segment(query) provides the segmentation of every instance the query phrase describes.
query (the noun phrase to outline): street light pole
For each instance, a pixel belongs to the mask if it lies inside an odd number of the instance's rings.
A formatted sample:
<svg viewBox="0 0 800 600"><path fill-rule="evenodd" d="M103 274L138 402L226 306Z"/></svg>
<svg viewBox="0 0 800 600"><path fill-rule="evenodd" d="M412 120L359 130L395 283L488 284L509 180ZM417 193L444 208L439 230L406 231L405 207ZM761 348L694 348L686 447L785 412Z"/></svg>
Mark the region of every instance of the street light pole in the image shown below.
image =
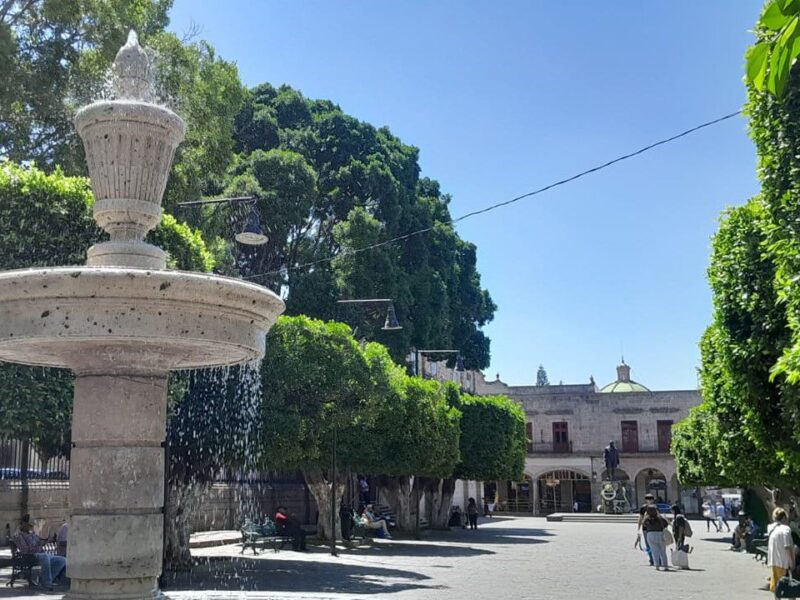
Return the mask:
<svg viewBox="0 0 800 600"><path fill-rule="evenodd" d="M337 556L336 547L336 516L337 512L336 503L336 483L338 420L338 411L335 407L332 453L331 478L331 506L330 525L331 531L330 550L331 556ZM392 298L370 298L368 299L342 299L337 301L337 304L388 304L388 310L382 330L387 331L394 331L401 330L402 326L398 323ZM348 482L350 475L348 471Z"/></svg>

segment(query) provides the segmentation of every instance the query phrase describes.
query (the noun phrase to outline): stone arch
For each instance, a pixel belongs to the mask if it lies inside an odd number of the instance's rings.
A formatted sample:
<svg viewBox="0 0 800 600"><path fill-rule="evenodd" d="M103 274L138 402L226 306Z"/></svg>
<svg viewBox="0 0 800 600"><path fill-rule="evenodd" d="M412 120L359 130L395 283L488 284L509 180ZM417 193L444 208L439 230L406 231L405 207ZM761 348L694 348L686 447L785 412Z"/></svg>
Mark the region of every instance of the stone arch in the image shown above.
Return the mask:
<svg viewBox="0 0 800 600"><path fill-rule="evenodd" d="M677 499L670 492L669 486L670 480L662 470L656 467L646 467L639 470L636 475L634 481L634 487L637 503L640 505L644 503L644 497L648 492L652 493L663 502L670 503Z"/></svg>
<svg viewBox="0 0 800 600"><path fill-rule="evenodd" d="M534 495L536 499L535 514L550 514L556 512L591 512L592 507L591 486L591 476L581 469L567 468L551 468L539 470L534 483Z"/></svg>

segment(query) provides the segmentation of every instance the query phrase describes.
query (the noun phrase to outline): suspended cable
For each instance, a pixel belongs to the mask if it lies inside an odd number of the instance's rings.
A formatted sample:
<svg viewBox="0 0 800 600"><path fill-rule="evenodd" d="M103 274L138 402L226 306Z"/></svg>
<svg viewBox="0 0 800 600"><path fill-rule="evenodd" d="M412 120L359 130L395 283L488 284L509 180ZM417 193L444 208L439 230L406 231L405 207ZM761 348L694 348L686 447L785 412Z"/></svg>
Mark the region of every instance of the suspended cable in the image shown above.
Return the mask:
<svg viewBox="0 0 800 600"><path fill-rule="evenodd" d="M445 221L439 221L436 223L454 224L476 216L490 212L553 189L602 170L620 162L627 160L711 126L723 122L741 114L743 110L739 110L700 124L676 134L645 146L632 152L622 155L598 165L530 192L515 197L465 214ZM340 257L349 256L395 243L432 231L437 226L434 225L363 247L343 250L337 255L319 259L298 265L247 276L245 279L252 279L264 276L276 275L286 271L304 269L328 262Z"/></svg>

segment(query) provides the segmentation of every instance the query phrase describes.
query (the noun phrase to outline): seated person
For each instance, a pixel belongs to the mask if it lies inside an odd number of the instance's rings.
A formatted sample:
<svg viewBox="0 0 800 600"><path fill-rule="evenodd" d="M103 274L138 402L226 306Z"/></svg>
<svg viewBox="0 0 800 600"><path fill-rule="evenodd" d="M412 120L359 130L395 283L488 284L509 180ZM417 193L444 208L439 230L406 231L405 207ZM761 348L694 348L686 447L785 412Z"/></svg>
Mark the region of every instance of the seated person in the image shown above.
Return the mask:
<svg viewBox="0 0 800 600"><path fill-rule="evenodd" d="M368 504L365 508L362 516L365 522L365 526L369 529L378 530L379 537L383 537L389 539L393 539L389 532L387 521L378 517L375 512L372 504Z"/></svg>
<svg viewBox="0 0 800 600"><path fill-rule="evenodd" d="M461 510L460 506L456 505L451 509L451 513L450 518L448 524L449 527L459 527L466 528L464 521L463 514Z"/></svg>
<svg viewBox="0 0 800 600"><path fill-rule="evenodd" d="M732 549L741 550L747 548L747 544L755 535L756 528L750 516L744 513L740 513L738 523L734 529L733 536L733 542Z"/></svg>
<svg viewBox="0 0 800 600"><path fill-rule="evenodd" d="M46 542L33 532L33 526L29 520L23 520L18 531L13 538L21 554L33 554L40 568L40 572L38 585L47 589L52 590L54 581L65 572L66 562L66 558L61 556L54 555L44 552L43 543Z"/></svg>
<svg viewBox="0 0 800 600"><path fill-rule="evenodd" d="M287 537L293 537L292 548L296 551L306 551L306 533L298 521L289 515L285 507L279 505L275 517L275 522L278 534Z"/></svg>

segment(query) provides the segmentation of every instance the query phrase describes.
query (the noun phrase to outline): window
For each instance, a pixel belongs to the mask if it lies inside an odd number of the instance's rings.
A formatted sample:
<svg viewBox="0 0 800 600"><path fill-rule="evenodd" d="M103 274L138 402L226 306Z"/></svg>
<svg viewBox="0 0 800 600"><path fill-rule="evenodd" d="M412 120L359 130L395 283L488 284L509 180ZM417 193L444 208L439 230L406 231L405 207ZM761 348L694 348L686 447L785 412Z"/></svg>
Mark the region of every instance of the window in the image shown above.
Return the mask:
<svg viewBox="0 0 800 600"><path fill-rule="evenodd" d="M622 445L622 452L639 452L638 433L638 422L634 420L632 421L621 421Z"/></svg>
<svg viewBox="0 0 800 600"><path fill-rule="evenodd" d="M529 453L533 453L533 423L529 421L526 424L527 451Z"/></svg>
<svg viewBox="0 0 800 600"><path fill-rule="evenodd" d="M673 422L672 420L657 420L657 426L658 448L659 452L669 453L671 448L671 433Z"/></svg>
<svg viewBox="0 0 800 600"><path fill-rule="evenodd" d="M553 440L553 452L570 452L570 446L568 430L568 424L565 422L552 422Z"/></svg>

